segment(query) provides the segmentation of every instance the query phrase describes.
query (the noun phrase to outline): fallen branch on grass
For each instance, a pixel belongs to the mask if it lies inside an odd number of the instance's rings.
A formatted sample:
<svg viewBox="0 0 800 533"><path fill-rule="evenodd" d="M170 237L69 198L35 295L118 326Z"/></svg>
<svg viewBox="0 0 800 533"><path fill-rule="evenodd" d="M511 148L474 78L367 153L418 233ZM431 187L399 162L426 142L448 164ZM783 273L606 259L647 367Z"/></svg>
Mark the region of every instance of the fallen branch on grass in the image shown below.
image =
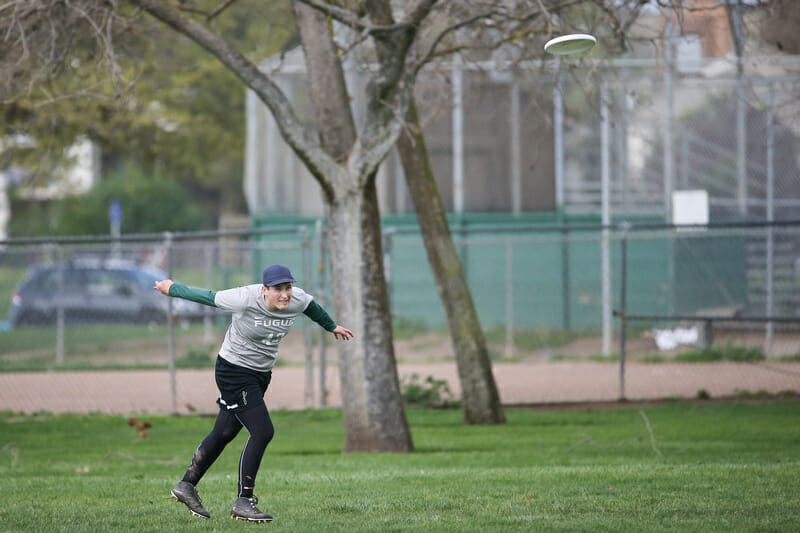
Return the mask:
<svg viewBox="0 0 800 533"><path fill-rule="evenodd" d="M10 469L14 469L17 464L19 457L19 450L12 441L3 446L0 450L0 453L7 453L11 456Z"/></svg>
<svg viewBox="0 0 800 533"><path fill-rule="evenodd" d="M657 447L656 444L656 440L653 432L648 418L644 412L640 410L639 413L645 421L646 427L650 436L651 447L656 453L659 457L663 457L663 455Z"/></svg>
<svg viewBox="0 0 800 533"><path fill-rule="evenodd" d="M640 433L637 437L625 439L616 443L610 444L601 444L594 441L588 434L582 439L569 447L565 451L568 453L580 446L586 444L605 449L620 447L633 442L642 441L644 437ZM639 410L639 414L644 420L650 439L651 447L656 454L660 457L664 457L658 448L656 444L656 439L648 418L644 411Z"/></svg>

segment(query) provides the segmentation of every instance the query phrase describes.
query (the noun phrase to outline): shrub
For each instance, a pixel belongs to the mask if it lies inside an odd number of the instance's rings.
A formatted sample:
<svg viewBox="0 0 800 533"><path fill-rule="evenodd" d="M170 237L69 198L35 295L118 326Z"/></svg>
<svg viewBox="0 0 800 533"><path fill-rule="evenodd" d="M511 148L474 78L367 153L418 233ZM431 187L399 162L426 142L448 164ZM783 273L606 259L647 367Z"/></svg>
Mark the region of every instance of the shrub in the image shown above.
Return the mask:
<svg viewBox="0 0 800 533"><path fill-rule="evenodd" d="M409 405L436 408L446 408L458 406L458 404L448 386L446 380L439 380L430 375L421 381L419 374L414 373L409 377L405 375L401 381L401 391L404 401Z"/></svg>
<svg viewBox="0 0 800 533"><path fill-rule="evenodd" d="M15 207L18 211L10 224L10 232L17 237L25 237L47 235L100 235L110 231L109 208L114 201L119 202L122 207L121 233L152 233L164 231L189 231L209 228L213 222L206 218L202 207L192 199L188 191L174 180L145 176L133 173L125 173L112 176L102 181L85 194L72 196L54 202L45 208L31 207L26 208L18 202Z"/></svg>
<svg viewBox="0 0 800 533"><path fill-rule="evenodd" d="M213 357L214 347L210 346L193 346L188 348L185 356L176 360L176 367L181 368L202 368L213 367L215 362Z"/></svg>

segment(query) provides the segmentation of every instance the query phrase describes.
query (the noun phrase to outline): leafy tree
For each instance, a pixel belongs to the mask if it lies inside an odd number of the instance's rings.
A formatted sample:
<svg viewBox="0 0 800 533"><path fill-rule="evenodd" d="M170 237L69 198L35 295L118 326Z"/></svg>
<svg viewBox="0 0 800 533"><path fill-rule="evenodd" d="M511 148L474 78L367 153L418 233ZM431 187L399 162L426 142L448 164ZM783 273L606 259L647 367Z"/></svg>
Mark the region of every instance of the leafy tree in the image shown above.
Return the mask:
<svg viewBox="0 0 800 533"><path fill-rule="evenodd" d="M178 182L132 173L115 175L99 184L87 193L52 202L51 208L45 214L42 205L34 205L11 221L11 234L15 237L25 237L47 235L99 235L108 233L110 228L109 210L112 202L119 202L122 208L121 233L153 233L165 231L187 231L208 228L211 224L199 204L190 200L187 192ZM22 207L17 199L16 208Z"/></svg>
<svg viewBox="0 0 800 533"><path fill-rule="evenodd" d="M6 149L3 163L28 169L32 186L50 180L55 169L64 164L64 153L78 135L86 135L101 148L104 175L138 167L142 173L176 180L191 188L191 195L202 201L213 216L221 210L244 210L242 187L245 117L244 91L240 81L225 67L196 46L186 46L186 38L121 4L118 12L106 13L85 5L75 10L67 9L62 2L31 4L26 20L46 28L61 17L66 25L83 21L83 29L63 38L33 79L20 71L31 67L32 57L23 62L12 53L0 54L3 87L0 121L4 135L24 134L36 140L35 148ZM293 32L288 2L263 2L240 0L241 10L226 11L212 21L215 30L243 49L262 57L277 53ZM97 14L96 29L121 25L112 37L99 37L90 23ZM28 45L36 46L34 35ZM6 16L13 7L6 6Z"/></svg>

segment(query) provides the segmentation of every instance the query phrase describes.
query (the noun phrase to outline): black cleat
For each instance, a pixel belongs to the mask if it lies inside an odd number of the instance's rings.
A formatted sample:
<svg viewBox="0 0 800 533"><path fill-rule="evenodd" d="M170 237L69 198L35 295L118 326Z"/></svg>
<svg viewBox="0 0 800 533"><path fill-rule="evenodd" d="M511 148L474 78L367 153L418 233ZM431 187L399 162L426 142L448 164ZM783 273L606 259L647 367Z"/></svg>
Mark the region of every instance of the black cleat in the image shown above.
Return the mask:
<svg viewBox="0 0 800 533"><path fill-rule="evenodd" d="M195 486L185 481L180 481L171 491L171 495L178 501L186 505L190 512L197 516L206 519L210 518L210 514L204 508L200 500Z"/></svg>
<svg viewBox="0 0 800 533"><path fill-rule="evenodd" d="M256 522L270 522L274 519L271 515L261 512L256 506L258 500L254 495L252 498L242 497L238 497L234 504L233 508L231 512L231 517L235 519Z"/></svg>

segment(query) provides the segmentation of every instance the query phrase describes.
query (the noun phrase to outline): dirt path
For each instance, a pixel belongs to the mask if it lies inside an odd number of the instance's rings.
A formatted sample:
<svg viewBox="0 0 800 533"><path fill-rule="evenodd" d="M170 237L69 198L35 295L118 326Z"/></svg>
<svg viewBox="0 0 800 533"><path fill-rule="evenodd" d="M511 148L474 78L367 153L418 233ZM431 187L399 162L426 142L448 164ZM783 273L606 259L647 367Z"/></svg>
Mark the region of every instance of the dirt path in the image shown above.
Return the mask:
<svg viewBox="0 0 800 533"><path fill-rule="evenodd" d="M0 410L29 413L44 411L81 413L100 412L118 414L157 413L167 414L173 411L170 376L166 370L0 373ZM734 395L743 391L776 393L789 390L800 391L800 362L782 363L628 364L625 373L625 397L630 400L650 400L674 397L695 398L700 390L706 390L712 398ZM612 363L582 362L522 362L494 364L494 373L503 404L613 401L620 397L619 366ZM217 393L212 370L177 370L175 406L177 413L214 413ZM306 398L306 370L299 366L278 366L266 397L270 409L296 409L321 405L318 393L312 398ZM398 370L401 377L417 374L423 379L429 376L445 380L454 394L459 397L460 392L455 363L450 362L437 363L401 363ZM328 406L341 406L338 369L331 365L327 370ZM319 377L314 370L314 388L318 390Z"/></svg>

